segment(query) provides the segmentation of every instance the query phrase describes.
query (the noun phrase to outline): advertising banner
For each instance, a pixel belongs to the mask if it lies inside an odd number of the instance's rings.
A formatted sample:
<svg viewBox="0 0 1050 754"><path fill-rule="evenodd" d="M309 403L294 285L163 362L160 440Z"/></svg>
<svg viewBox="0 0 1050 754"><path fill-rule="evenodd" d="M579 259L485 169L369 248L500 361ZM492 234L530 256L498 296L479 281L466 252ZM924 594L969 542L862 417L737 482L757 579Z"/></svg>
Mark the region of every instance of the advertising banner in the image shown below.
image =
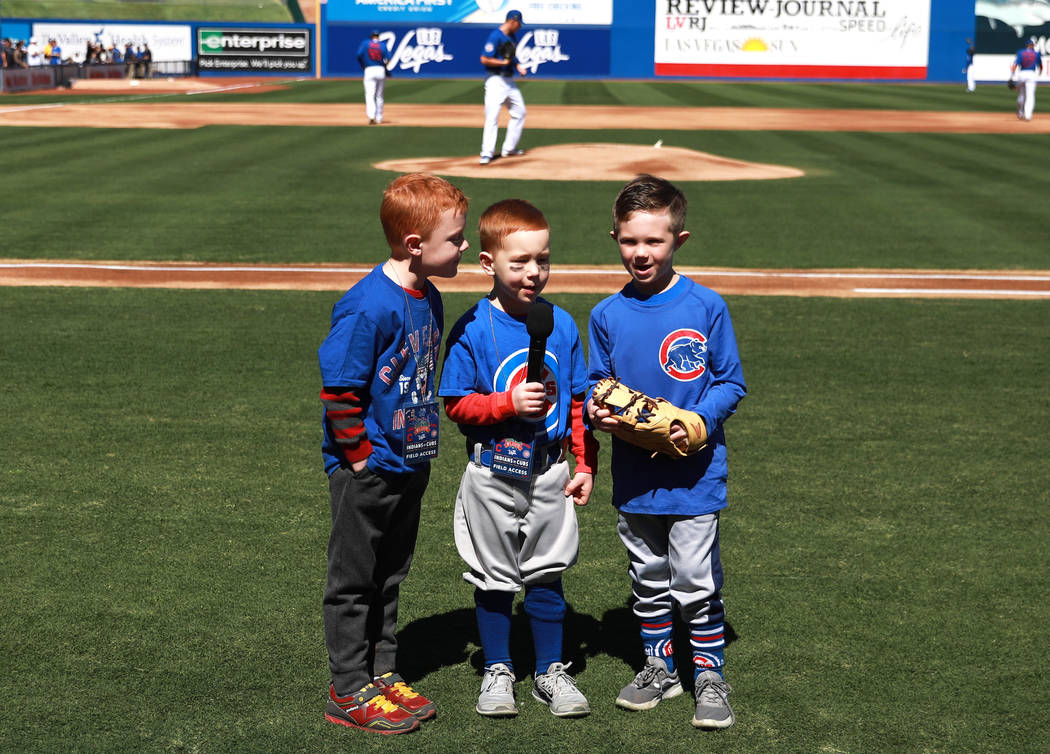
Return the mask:
<svg viewBox="0 0 1050 754"><path fill-rule="evenodd" d="M380 31L380 38L393 52L389 68L394 76L460 77L475 76L480 80L486 74L480 63L482 48L488 35L488 28L469 25L400 26L396 27L332 24L328 26L326 75L343 76L360 76L362 71L354 55L359 44L373 27ZM609 32L606 28L557 27L524 27L518 35L517 58L530 75L570 78L574 76L599 77L609 74Z"/></svg>
<svg viewBox="0 0 1050 754"><path fill-rule="evenodd" d="M922 79L927 73L930 27L930 0L656 0L654 67L655 75L726 77L792 78Z"/></svg>
<svg viewBox="0 0 1050 754"><path fill-rule="evenodd" d="M522 13L526 25L538 24L551 25L611 25L613 18L613 0L327 0L325 17L330 21L425 24L473 23L498 24L504 21L507 11L514 9Z"/></svg>
<svg viewBox="0 0 1050 754"><path fill-rule="evenodd" d="M1039 81L1050 81L1050 73L1047 69L1050 49L1050 0L976 0L975 7L976 17L974 71L975 78L980 81L1006 81L1011 76L1011 66L1019 50L1025 47L1028 39L1034 38L1036 42L1035 49L1041 54L1044 64L1044 72Z"/></svg>
<svg viewBox="0 0 1050 754"><path fill-rule="evenodd" d="M309 28L267 28L263 29L208 27L203 26L197 29L198 69L202 72L220 71L228 73L293 72L307 72L312 70L312 34Z"/></svg>
<svg viewBox="0 0 1050 754"><path fill-rule="evenodd" d="M55 39L62 48L64 57L72 57L74 51L84 52L88 43L118 46L122 51L127 43L137 46L148 43L154 62L171 61L186 61L192 59L192 37L190 25L161 25L131 24L110 22L80 23L34 22L33 34L42 44L49 39Z"/></svg>
<svg viewBox="0 0 1050 754"><path fill-rule="evenodd" d="M13 92L55 88L55 72L51 66L40 66L29 68L5 68L0 71L0 91Z"/></svg>

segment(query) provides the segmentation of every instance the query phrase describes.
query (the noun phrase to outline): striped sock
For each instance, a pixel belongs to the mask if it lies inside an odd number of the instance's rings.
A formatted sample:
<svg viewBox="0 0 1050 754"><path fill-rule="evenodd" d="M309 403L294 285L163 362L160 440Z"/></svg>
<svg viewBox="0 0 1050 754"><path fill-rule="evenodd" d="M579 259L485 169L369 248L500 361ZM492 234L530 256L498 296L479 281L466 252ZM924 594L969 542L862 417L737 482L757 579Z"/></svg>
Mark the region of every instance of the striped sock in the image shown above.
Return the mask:
<svg viewBox="0 0 1050 754"><path fill-rule="evenodd" d="M641 636L646 656L659 657L665 661L669 672L675 672L675 665L672 638L673 628L673 615L669 613L656 618L643 620L641 624Z"/></svg>
<svg viewBox="0 0 1050 754"><path fill-rule="evenodd" d="M693 655L694 669L694 680L699 674L708 670L713 670L722 675L725 662L724 657L725 640L724 635L724 623L720 622L706 624L692 628L690 632L690 641Z"/></svg>

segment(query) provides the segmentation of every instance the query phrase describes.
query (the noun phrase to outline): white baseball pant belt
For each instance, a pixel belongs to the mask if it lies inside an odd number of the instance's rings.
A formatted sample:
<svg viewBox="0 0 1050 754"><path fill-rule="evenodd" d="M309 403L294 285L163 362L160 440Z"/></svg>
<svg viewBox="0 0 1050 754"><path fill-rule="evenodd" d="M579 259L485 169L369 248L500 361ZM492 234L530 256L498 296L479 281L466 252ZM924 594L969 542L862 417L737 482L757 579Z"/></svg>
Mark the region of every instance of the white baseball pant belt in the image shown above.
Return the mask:
<svg viewBox="0 0 1050 754"><path fill-rule="evenodd" d="M567 441L559 441L548 444L539 445L535 451L534 456L542 460L541 465L532 471L536 474L542 474L555 464L565 459L566 455L565 448ZM486 467L491 467L494 447L492 444L476 442L466 438L466 450L469 460L477 466Z"/></svg>

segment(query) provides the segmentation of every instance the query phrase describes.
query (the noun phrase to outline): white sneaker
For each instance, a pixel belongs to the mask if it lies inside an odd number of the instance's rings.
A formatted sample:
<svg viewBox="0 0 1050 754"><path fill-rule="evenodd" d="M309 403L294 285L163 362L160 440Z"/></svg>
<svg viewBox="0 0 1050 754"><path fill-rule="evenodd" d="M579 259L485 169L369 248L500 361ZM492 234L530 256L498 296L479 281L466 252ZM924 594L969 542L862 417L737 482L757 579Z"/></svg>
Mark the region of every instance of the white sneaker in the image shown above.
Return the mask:
<svg viewBox="0 0 1050 754"><path fill-rule="evenodd" d="M516 679L506 664L498 663L486 668L482 681L480 693L476 707L476 711L483 716L496 717L506 717L518 715L518 709L514 699L513 684Z"/></svg>
<svg viewBox="0 0 1050 754"><path fill-rule="evenodd" d="M503 157L521 156L525 154L525 150L521 149L516 149L508 151L504 151L500 154Z"/></svg>
<svg viewBox="0 0 1050 754"><path fill-rule="evenodd" d="M486 165L492 162L492 156L481 156L479 162L480 165Z"/></svg>
<svg viewBox="0 0 1050 754"><path fill-rule="evenodd" d="M559 717L580 717L590 714L590 709L588 701L576 686L575 681L566 671L570 664L552 663L546 673L535 676L532 694L534 698L548 705L552 714Z"/></svg>

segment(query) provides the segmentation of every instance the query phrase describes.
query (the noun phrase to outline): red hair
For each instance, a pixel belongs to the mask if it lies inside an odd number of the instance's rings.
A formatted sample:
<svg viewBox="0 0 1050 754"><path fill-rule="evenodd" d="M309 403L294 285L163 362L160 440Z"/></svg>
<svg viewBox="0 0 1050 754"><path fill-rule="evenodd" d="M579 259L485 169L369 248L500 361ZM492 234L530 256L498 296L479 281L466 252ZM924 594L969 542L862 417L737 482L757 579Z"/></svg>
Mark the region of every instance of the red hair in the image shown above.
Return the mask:
<svg viewBox="0 0 1050 754"><path fill-rule="evenodd" d="M489 206L479 218L480 249L490 254L502 248L507 236L517 231L549 230L550 226L542 212L529 202L521 199L506 199Z"/></svg>
<svg viewBox="0 0 1050 754"><path fill-rule="evenodd" d="M391 182L384 193L380 211L380 218L386 239L392 249L400 247L405 236L415 234L427 239L437 226L441 215L447 210L452 209L461 214L467 214L468 200L461 190L442 178L427 173L413 173L400 176Z"/></svg>

